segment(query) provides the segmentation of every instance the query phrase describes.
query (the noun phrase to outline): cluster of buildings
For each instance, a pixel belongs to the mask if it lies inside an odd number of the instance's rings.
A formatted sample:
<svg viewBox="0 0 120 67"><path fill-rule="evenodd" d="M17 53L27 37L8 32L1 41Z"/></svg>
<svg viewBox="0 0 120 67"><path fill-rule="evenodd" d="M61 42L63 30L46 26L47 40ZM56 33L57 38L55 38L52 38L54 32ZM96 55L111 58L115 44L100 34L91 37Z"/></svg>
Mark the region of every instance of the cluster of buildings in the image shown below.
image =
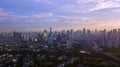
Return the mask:
<svg viewBox="0 0 120 67"><path fill-rule="evenodd" d="M35 67L39 66L44 67L82 67L88 67L89 65L109 65L107 66L113 65L120 65L113 62L115 61L107 60L103 60L105 59L105 55L101 56L101 53L99 56L99 51L98 51L97 55L88 50L90 49L101 50L101 47L106 47L110 48L115 47L119 47L120 45L120 29L105 30L99 30L101 31L95 30L95 31L83 28L84 29L75 31L72 29L70 30L54 31L50 28L50 30L46 30L39 32L9 32L11 33L4 32L0 33L0 67ZM95 62L90 62L93 61ZM98 66L94 66L96 67ZM116 66L112 66L114 67ZM86 65L87 63L87 66Z"/></svg>
<svg viewBox="0 0 120 67"><path fill-rule="evenodd" d="M69 30L56 31L52 31L51 27L49 31L47 30L42 31L44 32L20 32L4 33L0 33L0 37L7 37L12 38L10 39L14 41L25 42L34 42L39 43L45 46L58 47L64 46L65 47L70 48L74 46L78 46L84 48L90 48L90 47L95 49L99 49L99 47L119 47L120 41L120 29L114 29L107 31L106 29L98 31L99 30L92 31L88 29L83 28L83 30L81 30L73 31L73 29Z"/></svg>

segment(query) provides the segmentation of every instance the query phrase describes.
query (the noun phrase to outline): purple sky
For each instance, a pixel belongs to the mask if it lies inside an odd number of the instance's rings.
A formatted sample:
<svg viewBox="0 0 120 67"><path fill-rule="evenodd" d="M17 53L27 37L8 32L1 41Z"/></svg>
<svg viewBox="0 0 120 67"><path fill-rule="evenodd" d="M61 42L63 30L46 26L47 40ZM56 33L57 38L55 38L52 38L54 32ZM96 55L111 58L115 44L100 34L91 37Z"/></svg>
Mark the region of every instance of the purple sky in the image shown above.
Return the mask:
<svg viewBox="0 0 120 67"><path fill-rule="evenodd" d="M51 27L55 30L69 29L73 28L74 29L80 29L84 27L91 29L96 29L94 28L100 29L104 29L104 28L108 29L113 28L118 28L120 25L120 0L0 0L0 31L39 31L43 29L47 29Z"/></svg>

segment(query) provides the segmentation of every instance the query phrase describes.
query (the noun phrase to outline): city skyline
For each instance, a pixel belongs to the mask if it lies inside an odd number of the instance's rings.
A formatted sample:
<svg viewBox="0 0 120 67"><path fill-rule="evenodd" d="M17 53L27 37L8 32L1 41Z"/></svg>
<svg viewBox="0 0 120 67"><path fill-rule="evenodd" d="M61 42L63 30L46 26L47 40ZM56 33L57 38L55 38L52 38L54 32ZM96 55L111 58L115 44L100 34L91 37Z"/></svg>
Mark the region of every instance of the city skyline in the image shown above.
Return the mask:
<svg viewBox="0 0 120 67"><path fill-rule="evenodd" d="M9 1L5 0L1 0L0 3L0 32L5 31L39 31L44 29L48 29L52 26L53 30L62 30L73 29L75 30L84 28L91 29L99 29L97 30L104 29L110 29L119 28L120 22L119 17L120 19L120 1L118 0L81 0L59 0L61 1L53 0L11 0Z"/></svg>

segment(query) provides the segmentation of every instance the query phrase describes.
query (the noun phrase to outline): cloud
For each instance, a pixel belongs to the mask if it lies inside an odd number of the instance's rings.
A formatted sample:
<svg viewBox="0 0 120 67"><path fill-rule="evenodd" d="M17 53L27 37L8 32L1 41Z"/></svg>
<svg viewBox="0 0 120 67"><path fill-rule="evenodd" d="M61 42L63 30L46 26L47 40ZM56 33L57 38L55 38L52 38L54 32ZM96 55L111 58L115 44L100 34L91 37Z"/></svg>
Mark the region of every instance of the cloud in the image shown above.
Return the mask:
<svg viewBox="0 0 120 67"><path fill-rule="evenodd" d="M0 25L2 27L8 28L6 27L10 28L11 26L12 30L14 26L16 29L22 27L20 28L25 28L27 27L28 29L32 27L34 30L37 26L37 28L47 28L51 27L55 28L59 28L67 26L83 25L84 25L93 23L93 19L86 17L75 17L61 16L54 15L54 14L49 12L47 13L33 14L34 15L24 16L16 15L8 13L6 16L5 14L0 17L4 18L1 20L0 21L1 22Z"/></svg>
<svg viewBox="0 0 120 67"><path fill-rule="evenodd" d="M98 1L98 5L97 3L96 6L90 9L90 11L94 11L107 8L111 8L120 7L120 4L119 3L115 3L115 2L108 0L110 1L106 1L102 0L104 1Z"/></svg>
<svg viewBox="0 0 120 67"><path fill-rule="evenodd" d="M63 12L68 13L87 13L96 11L104 9L113 8L120 7L120 1L118 0L73 0L77 2L75 3L64 4L59 7L54 11L58 12L62 12L65 13Z"/></svg>
<svg viewBox="0 0 120 67"><path fill-rule="evenodd" d="M0 11L3 11L5 9L0 8Z"/></svg>
<svg viewBox="0 0 120 67"><path fill-rule="evenodd" d="M120 11L120 9L114 9L116 10L112 10L115 14L116 12L119 13Z"/></svg>
<svg viewBox="0 0 120 67"><path fill-rule="evenodd" d="M10 16L8 15L9 13L4 11L4 9L0 8L0 23L2 23L7 16Z"/></svg>
<svg viewBox="0 0 120 67"><path fill-rule="evenodd" d="M39 2L41 0L36 0L34 1Z"/></svg>
<svg viewBox="0 0 120 67"><path fill-rule="evenodd" d="M49 12L47 13L35 14L31 15L34 17L52 17L53 15L54 14Z"/></svg>
<svg viewBox="0 0 120 67"><path fill-rule="evenodd" d="M4 12L0 13L0 26L4 25L5 26L38 26L45 27L50 26L48 27L53 26L61 26L66 24L63 22L62 23L62 18L57 16L55 16L51 13L45 13L35 14L28 16L23 16L11 14L6 14L8 15L4 14L2 13Z"/></svg>
<svg viewBox="0 0 120 67"><path fill-rule="evenodd" d="M47 0L34 0L37 2L43 2L49 5L54 5L51 1Z"/></svg>
<svg viewBox="0 0 120 67"><path fill-rule="evenodd" d="M96 22L96 20L92 18L88 17L66 17L66 19L64 21L69 24L72 25L81 25L92 24Z"/></svg>
<svg viewBox="0 0 120 67"><path fill-rule="evenodd" d="M44 27L51 26L59 26L74 25L83 25L94 24L105 23L107 22L108 23L106 19L102 20L99 20L99 18L93 17L87 17L77 16L73 17L69 16L60 16L54 15L54 14L50 12L46 13L40 13L27 16L24 16L16 15L2 11L2 13L0 10L0 23L4 23L2 24L6 23L6 25L11 26L11 25L18 26L44 26L42 27L46 26ZM102 22L105 21L106 21L106 22ZM114 20L113 22L115 22Z"/></svg>
<svg viewBox="0 0 120 67"><path fill-rule="evenodd" d="M76 0L76 1L79 5L82 1L82 3L86 3L96 1L94 0Z"/></svg>
<svg viewBox="0 0 120 67"><path fill-rule="evenodd" d="M117 24L118 25L120 24L119 21L120 21L117 17L117 19L113 21L113 19L109 19L108 17L109 21L105 19L104 20L100 20L98 19L103 18L104 15L106 18L106 14L105 16L103 12L102 16L100 12L100 14L99 13L97 14L93 14L96 16L92 17L88 13L82 13L86 15L85 16L81 15L73 16L69 16L70 15L72 14L70 13L76 13L78 14L83 11L84 12L85 9L83 8L80 8L80 6L73 4L66 4L68 5L64 5L57 9L60 9L56 11L59 11L61 14L62 10L65 15L64 11L65 13L70 12L69 15L67 16L63 15L57 15L53 12L37 13L30 15L15 15L14 13L6 12L7 11L1 8L0 9L0 29L1 27L8 28L6 27L10 28L11 26L12 30L14 26L16 29L19 28L26 28L27 26L28 30L30 27L30 29L34 28L32 29L46 28L53 27L57 29L59 28L59 29L63 28L64 29L66 27L71 28L75 28L84 26L85 27L89 27L90 29L90 25L97 26L97 25L106 26L104 25L108 24L107 26L111 25L110 26L113 24L113 25ZM108 6L104 7L104 6L98 9L94 8L93 12L94 11L102 9L107 8L108 8ZM90 6L86 8L86 10L91 10L89 9L94 7L93 6ZM87 2L83 2L85 3L89 3L89 1L85 1ZM101 17L97 17L97 15L101 15L99 16ZM115 10L118 11L120 10ZM111 7L113 7L112 5ZM110 16L112 16L111 14Z"/></svg>

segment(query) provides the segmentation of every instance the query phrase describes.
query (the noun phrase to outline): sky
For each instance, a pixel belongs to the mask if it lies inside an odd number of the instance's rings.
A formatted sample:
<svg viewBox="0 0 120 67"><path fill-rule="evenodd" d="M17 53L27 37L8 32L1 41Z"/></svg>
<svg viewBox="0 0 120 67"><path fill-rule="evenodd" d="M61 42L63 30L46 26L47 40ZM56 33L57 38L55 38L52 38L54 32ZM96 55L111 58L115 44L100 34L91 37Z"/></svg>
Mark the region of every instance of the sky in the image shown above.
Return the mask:
<svg viewBox="0 0 120 67"><path fill-rule="evenodd" d="M76 29L74 30L85 28L83 27L90 29L106 29L119 28L120 24L120 0L0 0L0 31L39 31L44 29L48 29L51 27L55 30Z"/></svg>

